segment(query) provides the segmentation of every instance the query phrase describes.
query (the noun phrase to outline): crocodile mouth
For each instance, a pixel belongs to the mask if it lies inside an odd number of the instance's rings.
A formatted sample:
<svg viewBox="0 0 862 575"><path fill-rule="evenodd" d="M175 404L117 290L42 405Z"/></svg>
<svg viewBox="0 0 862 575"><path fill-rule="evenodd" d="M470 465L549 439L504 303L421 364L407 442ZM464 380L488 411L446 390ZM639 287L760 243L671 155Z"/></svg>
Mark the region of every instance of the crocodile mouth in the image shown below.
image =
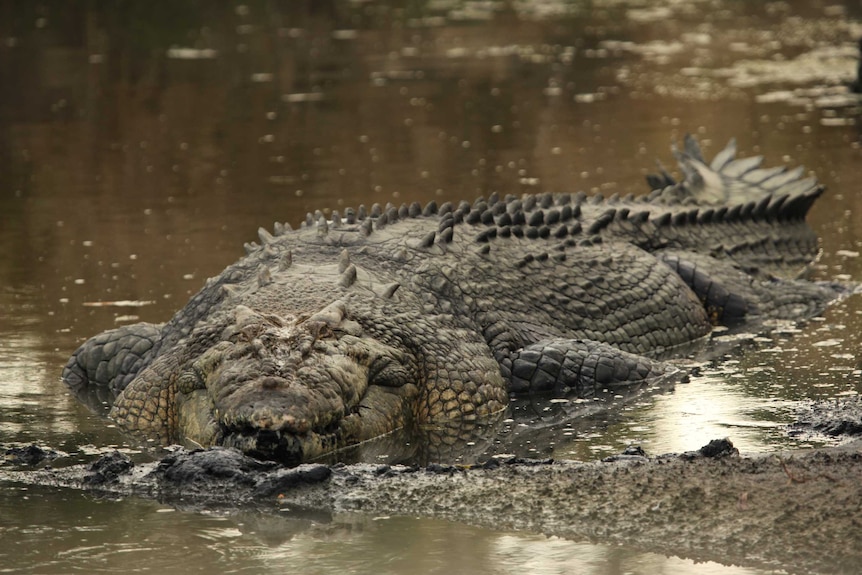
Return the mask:
<svg viewBox="0 0 862 575"><path fill-rule="evenodd" d="M312 460L326 453L334 451L338 448L339 442L335 433L314 433L296 434L280 430L262 429L248 429L244 430L224 427L222 431L222 438L218 443L227 447L232 447L259 459L274 460L289 466L295 466Z"/></svg>

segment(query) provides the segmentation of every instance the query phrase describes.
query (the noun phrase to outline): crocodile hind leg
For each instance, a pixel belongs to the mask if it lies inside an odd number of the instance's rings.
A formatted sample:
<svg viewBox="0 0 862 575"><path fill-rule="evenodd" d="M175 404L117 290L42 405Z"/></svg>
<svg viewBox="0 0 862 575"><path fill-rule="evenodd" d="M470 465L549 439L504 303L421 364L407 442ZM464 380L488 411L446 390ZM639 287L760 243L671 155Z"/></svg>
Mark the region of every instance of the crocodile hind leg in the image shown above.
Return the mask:
<svg viewBox="0 0 862 575"><path fill-rule="evenodd" d="M660 255L659 259L672 269L694 293L697 298L702 302L713 325L735 325L741 323L751 316L759 315L760 311L757 305L757 299L751 285L752 281L751 277L737 267L732 261L716 259L702 254L666 252Z"/></svg>
<svg viewBox="0 0 862 575"><path fill-rule="evenodd" d="M665 363L624 351L607 344L588 340L568 339L548 339L526 346L513 352L508 360L502 362L503 373L508 376L510 392L523 393L570 390L583 397L590 396L601 390L627 387L656 381L679 372L677 369Z"/></svg>
<svg viewBox="0 0 862 575"><path fill-rule="evenodd" d="M832 283L777 278L760 273L757 269L741 269L734 261L696 253L667 251L659 255L659 259L676 272L683 281L703 304L713 325L735 326L753 318L770 319L806 319L821 313L831 301L849 293L852 288Z"/></svg>

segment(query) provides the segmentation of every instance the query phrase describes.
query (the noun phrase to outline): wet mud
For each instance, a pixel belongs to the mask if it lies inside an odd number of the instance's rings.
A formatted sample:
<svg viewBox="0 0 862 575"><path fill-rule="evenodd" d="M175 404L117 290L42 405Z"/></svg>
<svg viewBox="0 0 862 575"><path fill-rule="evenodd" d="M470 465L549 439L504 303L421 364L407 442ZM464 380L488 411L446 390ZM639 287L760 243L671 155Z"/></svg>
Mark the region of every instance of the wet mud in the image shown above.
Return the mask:
<svg viewBox="0 0 862 575"><path fill-rule="evenodd" d="M862 437L862 400L859 395L812 402L800 408L797 420L788 427L789 433L793 436L803 436L854 437Z"/></svg>
<svg viewBox="0 0 862 575"><path fill-rule="evenodd" d="M157 463L136 464L119 452L108 453L91 464L29 470L0 468L0 481L83 489L105 497L147 497L195 511L250 508L269 513L314 514L334 522L345 513L379 516L402 515L439 518L498 529L534 532L584 541L600 541L706 561L780 570L789 573L857 573L862 551L854 542L862 521L862 455L859 444L802 452L741 456L727 439L713 441L696 452L648 457L638 449L594 463L513 458L494 459L479 467L432 465L425 468L367 464L339 465L307 464L292 468L255 460L231 449L216 448L189 452L180 448Z"/></svg>

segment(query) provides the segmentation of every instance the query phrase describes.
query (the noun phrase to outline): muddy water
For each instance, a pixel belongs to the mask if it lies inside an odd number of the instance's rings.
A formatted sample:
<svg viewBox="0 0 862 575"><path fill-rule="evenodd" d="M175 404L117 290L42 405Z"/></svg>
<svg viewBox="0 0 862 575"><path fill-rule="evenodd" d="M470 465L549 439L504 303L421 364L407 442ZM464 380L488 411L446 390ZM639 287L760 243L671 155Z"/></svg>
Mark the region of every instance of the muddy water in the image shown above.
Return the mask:
<svg viewBox="0 0 862 575"><path fill-rule="evenodd" d="M765 154L767 164L805 164L830 190L809 217L822 239L823 255L813 274L820 279L862 280L862 178L858 103L841 84L855 77L862 13L858 3L793 1L772 3L639 1L547 2L309 2L169 3L5 2L0 8L0 444L50 444L81 460L112 446L136 452L117 431L66 394L58 375L69 353L89 335L128 321L164 321L209 277L242 254L242 244L275 220L297 224L308 210L391 202L458 200L483 195L541 191L644 192L643 176L686 131L697 134L709 156L734 135L743 154ZM106 501L71 493L6 485L0 487L0 572L141 571L471 573L760 573L756 569L705 564L635 550L416 519L192 513L134 500ZM728 436L745 452L806 446L823 440L789 437L784 427L806 400L858 393L862 303L853 296L804 326L788 326L703 369L703 375L673 390L632 399L612 412L559 403L522 402L495 439L494 451L593 460L636 442L652 453L695 449L711 438ZM559 411L582 414L560 423Z"/></svg>

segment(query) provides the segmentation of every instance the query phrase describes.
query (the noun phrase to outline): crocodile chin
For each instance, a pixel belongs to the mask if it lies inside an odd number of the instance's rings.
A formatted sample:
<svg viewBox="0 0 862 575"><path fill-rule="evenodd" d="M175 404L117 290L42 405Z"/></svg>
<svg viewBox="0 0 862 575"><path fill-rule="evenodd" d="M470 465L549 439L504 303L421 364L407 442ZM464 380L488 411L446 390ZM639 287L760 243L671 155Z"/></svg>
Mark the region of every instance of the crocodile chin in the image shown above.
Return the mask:
<svg viewBox="0 0 862 575"><path fill-rule="evenodd" d="M418 389L404 353L380 342L366 334L359 324L347 318L345 306L337 303L308 318L299 320L262 315L240 305L235 312L236 321L223 332L223 338L204 352L177 378L177 435L179 439L204 446L217 444L235 447L253 455L295 464L393 431L408 424Z"/></svg>
<svg viewBox="0 0 862 575"><path fill-rule="evenodd" d="M274 425L266 417L258 424L239 421L231 423L223 420L217 423L218 431L212 443L236 448L255 457L279 461L288 465L293 465L313 460L344 448L354 446L366 441L377 438L407 426L411 419L409 398L392 393L387 393L390 403L385 414L378 411L381 407L380 399L369 401L367 406L360 402L357 411L336 418L327 426L306 428L306 421L299 421L297 426L293 421L278 422ZM298 432L297 428L305 429Z"/></svg>

